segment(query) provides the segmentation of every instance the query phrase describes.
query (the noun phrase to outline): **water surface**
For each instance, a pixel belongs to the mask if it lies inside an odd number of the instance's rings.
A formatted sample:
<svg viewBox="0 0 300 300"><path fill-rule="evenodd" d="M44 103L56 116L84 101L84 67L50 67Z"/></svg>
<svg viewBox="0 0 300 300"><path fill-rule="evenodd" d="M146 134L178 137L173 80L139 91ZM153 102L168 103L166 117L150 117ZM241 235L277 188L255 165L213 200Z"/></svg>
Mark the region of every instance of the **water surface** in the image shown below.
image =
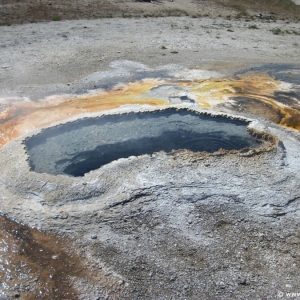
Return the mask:
<svg viewBox="0 0 300 300"><path fill-rule="evenodd" d="M110 115L94 118L87 118L43 130L41 133L26 140L26 144L32 170L40 173L63 174L74 176L82 176L86 173L120 158L124 158L162 151L169 152L173 150L186 149L193 151L201 151L214 152L222 148L228 150L260 146L261 142L257 141L247 130L248 123L244 121L198 114L198 113L186 110L167 109L161 111L142 113L133 113L117 115Z"/></svg>

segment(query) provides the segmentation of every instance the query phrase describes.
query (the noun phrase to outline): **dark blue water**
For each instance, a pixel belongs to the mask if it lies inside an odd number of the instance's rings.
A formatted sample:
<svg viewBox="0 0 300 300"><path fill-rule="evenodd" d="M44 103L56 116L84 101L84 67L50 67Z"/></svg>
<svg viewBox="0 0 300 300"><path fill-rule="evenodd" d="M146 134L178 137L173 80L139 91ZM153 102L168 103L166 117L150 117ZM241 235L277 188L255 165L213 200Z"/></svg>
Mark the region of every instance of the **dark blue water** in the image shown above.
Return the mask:
<svg viewBox="0 0 300 300"><path fill-rule="evenodd" d="M43 130L40 134L32 137L25 141L30 159L30 165L33 171L54 174L65 174L73 176L82 176L86 173L120 158L124 158L162 151L169 152L173 150L188 149L195 152L200 151L214 152L222 148L228 150L260 146L261 142L256 140L247 130L247 122L239 120L233 120L223 117L214 117L207 115L201 115L192 111L184 110L167 109L162 111L143 113L134 113L83 119Z"/></svg>

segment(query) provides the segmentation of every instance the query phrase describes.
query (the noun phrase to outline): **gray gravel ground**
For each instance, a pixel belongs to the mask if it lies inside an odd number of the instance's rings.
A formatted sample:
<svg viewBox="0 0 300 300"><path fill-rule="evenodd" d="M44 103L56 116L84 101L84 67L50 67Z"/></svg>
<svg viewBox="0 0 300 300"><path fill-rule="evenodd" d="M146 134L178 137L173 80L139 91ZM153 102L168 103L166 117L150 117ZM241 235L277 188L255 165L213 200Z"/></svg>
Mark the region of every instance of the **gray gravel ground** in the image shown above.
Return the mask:
<svg viewBox="0 0 300 300"><path fill-rule="evenodd" d="M287 24L283 21L269 23L258 21L249 22L219 18L213 19L206 18L200 19L168 17L170 18L138 19L107 19L90 21L84 20L30 24L19 26L1 27L0 38L0 96L27 96L43 94L47 91L65 90L67 84L99 71L110 70L110 62L118 60L128 60L140 62L152 67L169 64L177 64L190 68L221 71L227 74L237 69L264 63L298 63L300 55L300 43L296 34L275 35L269 30L279 28L283 31L300 33L300 23ZM256 24L259 29L249 29L248 26Z"/></svg>

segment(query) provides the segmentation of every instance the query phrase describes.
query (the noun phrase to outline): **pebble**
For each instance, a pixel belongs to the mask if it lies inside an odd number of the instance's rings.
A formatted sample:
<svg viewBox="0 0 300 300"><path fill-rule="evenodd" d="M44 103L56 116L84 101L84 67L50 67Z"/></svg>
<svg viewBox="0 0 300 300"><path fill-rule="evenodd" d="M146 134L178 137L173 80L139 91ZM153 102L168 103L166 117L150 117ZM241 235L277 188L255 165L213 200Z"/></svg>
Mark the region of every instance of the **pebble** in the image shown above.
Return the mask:
<svg viewBox="0 0 300 300"><path fill-rule="evenodd" d="M218 285L220 289L225 289L226 287L226 286L224 282L220 282Z"/></svg>
<svg viewBox="0 0 300 300"><path fill-rule="evenodd" d="M246 250L249 248L244 244L243 243L242 247L245 251Z"/></svg>

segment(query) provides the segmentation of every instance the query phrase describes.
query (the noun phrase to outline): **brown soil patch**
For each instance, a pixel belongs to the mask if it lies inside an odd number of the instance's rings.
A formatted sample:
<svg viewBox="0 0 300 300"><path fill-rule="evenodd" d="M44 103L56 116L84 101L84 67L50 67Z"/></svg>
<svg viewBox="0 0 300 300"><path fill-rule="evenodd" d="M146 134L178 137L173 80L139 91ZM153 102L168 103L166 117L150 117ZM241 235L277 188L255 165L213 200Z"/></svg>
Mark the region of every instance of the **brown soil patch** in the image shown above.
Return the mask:
<svg viewBox="0 0 300 300"><path fill-rule="evenodd" d="M120 17L126 18L137 17L155 17L178 16L204 17L206 16L215 17L220 15L226 17L231 16L237 18L254 18L259 13L263 13L267 19L271 16L273 20L277 18L290 18L299 19L300 6L297 6L292 0L282 1L271 0L265 1L246 1L228 0L224 1L216 0L198 0L194 1L190 0L176 0L172 2L167 0L146 1L132 0L99 0L101 1L86 0L82 1L76 0L2 0L0 3L0 25L6 25L24 23L46 21L55 21L75 19L90 19Z"/></svg>

